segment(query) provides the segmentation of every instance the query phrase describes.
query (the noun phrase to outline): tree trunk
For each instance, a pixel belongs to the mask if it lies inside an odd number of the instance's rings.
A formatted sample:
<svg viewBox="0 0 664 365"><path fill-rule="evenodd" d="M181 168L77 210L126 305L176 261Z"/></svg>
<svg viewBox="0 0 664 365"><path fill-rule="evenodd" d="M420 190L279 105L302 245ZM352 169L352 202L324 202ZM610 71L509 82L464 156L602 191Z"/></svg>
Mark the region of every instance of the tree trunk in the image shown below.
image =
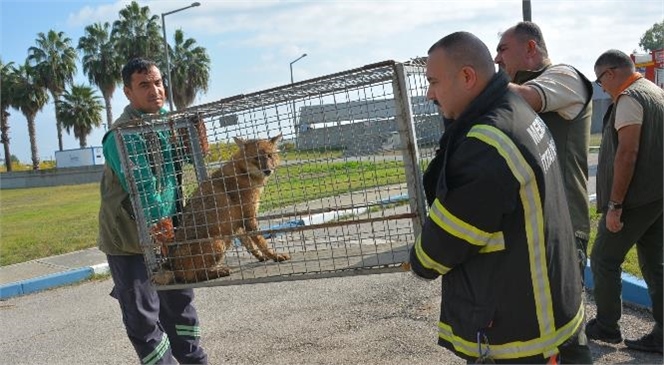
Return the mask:
<svg viewBox="0 0 664 365"><path fill-rule="evenodd" d="M113 122L112 109L111 102L112 94L110 95L104 95L105 104L106 112L107 126L107 130L110 130Z"/></svg>
<svg viewBox="0 0 664 365"><path fill-rule="evenodd" d="M58 112L60 97L60 95L54 94L53 93L55 111L56 117L56 124L58 143L59 147L59 151L63 151L63 143L62 126L61 122L58 117Z"/></svg>
<svg viewBox="0 0 664 365"><path fill-rule="evenodd" d="M26 116L28 125L29 138L30 140L31 150L32 164L33 170L39 170L39 161L38 152L36 140L35 121L35 114L30 116Z"/></svg>
<svg viewBox="0 0 664 365"><path fill-rule="evenodd" d="M6 110L2 110L0 126L0 141L3 145L4 149L5 163L7 172L12 172L12 166L11 155L9 145L10 140L9 136L9 132L8 117L10 115Z"/></svg>
<svg viewBox="0 0 664 365"><path fill-rule="evenodd" d="M81 134L81 135L79 139L80 148L83 149L87 147L87 136L85 134Z"/></svg>

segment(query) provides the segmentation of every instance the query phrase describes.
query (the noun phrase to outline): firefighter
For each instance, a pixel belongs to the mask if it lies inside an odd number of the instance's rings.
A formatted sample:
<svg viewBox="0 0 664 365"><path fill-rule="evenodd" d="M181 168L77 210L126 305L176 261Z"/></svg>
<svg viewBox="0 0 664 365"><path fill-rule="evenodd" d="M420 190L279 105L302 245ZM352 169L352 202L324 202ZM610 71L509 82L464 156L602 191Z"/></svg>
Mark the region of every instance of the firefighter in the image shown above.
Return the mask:
<svg viewBox="0 0 664 365"><path fill-rule="evenodd" d="M429 49L426 70L429 87L426 97L439 106L444 118L445 130L435 157L424 174L424 186L430 210L420 234L410 253L411 269L419 278L432 279L442 276L442 298L437 342L468 361L504 363L593 363L583 329L584 309L577 254L555 144L545 124L521 97L508 90L508 76L502 71L496 73L491 55L485 44L471 33L457 32L442 38Z"/></svg>

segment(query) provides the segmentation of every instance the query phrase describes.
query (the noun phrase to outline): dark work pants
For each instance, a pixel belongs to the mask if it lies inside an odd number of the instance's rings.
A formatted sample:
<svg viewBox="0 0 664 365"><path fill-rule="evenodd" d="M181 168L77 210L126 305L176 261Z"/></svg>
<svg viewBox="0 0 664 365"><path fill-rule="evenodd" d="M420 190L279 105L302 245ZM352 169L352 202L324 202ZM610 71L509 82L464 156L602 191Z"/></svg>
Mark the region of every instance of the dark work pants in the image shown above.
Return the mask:
<svg viewBox="0 0 664 365"><path fill-rule="evenodd" d="M199 345L200 335L199 323L196 311L192 304L194 294L192 289L188 289L157 291L148 278L145 263L142 255L119 256L115 255L107 255L110 271L115 285L110 295L119 301L125 327L129 338L143 364L164 364L175 363L175 358L181 364L207 364L207 355Z"/></svg>
<svg viewBox="0 0 664 365"><path fill-rule="evenodd" d="M632 209L623 210L621 217L624 225L621 231L613 233L606 229L606 214L603 214L599 223L597 237L591 253L591 267L595 285L594 296L597 307L597 321L604 327L619 330L618 322L622 313L621 288L621 266L629 250L636 244L639 263L653 305L652 309L655 322L653 333L658 340L662 341L662 303L664 294L663 287L663 208L661 200Z"/></svg>

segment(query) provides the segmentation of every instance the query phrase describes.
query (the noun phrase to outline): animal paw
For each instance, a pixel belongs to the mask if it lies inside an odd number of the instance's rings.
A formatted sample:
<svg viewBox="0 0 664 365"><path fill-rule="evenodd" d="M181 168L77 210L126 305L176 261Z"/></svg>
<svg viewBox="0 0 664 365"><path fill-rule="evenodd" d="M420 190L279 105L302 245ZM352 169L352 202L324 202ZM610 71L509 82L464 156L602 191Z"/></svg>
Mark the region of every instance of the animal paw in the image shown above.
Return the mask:
<svg viewBox="0 0 664 365"><path fill-rule="evenodd" d="M274 261L279 262L283 261L290 260L290 256L287 254L275 254Z"/></svg>
<svg viewBox="0 0 664 365"><path fill-rule="evenodd" d="M216 278L221 277L229 276L230 274L230 268L229 268L225 266L217 266L215 267L210 269L209 272L213 275L209 275Z"/></svg>

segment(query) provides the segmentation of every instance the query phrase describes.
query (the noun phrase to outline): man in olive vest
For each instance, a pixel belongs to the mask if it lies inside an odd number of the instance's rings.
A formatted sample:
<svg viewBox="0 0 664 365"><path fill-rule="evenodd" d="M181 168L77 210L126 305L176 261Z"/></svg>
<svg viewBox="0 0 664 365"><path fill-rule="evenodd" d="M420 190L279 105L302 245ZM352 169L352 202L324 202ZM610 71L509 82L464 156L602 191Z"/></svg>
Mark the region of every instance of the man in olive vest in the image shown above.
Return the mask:
<svg viewBox="0 0 664 365"><path fill-rule="evenodd" d="M609 50L600 56L594 66L597 82L612 98L613 103L605 115L603 134L599 155L597 181L597 207L602 213L597 236L591 255L591 267L595 284L594 295L597 308L597 317L588 323L586 330L589 338L618 344L622 339L618 322L622 314L621 291L621 266L628 251L636 244L639 263L652 303L652 313L656 323L650 333L637 340L624 340L625 345L635 350L663 353L662 303L664 295L663 284L663 154L664 91L635 71L635 67L629 56L619 50Z"/></svg>
<svg viewBox="0 0 664 365"><path fill-rule="evenodd" d="M590 227L588 191L587 192L589 139L592 113L592 84L583 74L571 66L562 64L553 65L549 58L547 49L540 29L534 22L520 22L503 33L498 46L495 61L511 77L510 89L521 95L542 118L553 136L561 166L564 186L579 256L582 281L586 261Z"/></svg>
<svg viewBox="0 0 664 365"><path fill-rule="evenodd" d="M130 170L123 166L116 140L117 129L127 124L141 121L142 116L164 114L165 89L160 72L155 62L141 58L136 58L129 61L122 69L124 92L130 103L103 139L103 150L106 161L100 186L101 198L98 244L100 250L106 254L114 286L111 296L118 300L127 334L142 364L184 363L191 364L207 364L207 356L200 344L200 331L198 315L193 304L194 294L193 289L157 290L149 279L139 240L137 224L130 197L126 172L131 171L138 187L140 197L144 203L144 215L151 226L151 232L157 241L167 241L173 237L173 218L177 211L179 185L177 177L178 161L174 158L176 154L169 131L160 131L148 136L138 135L126 136L125 143L127 150L132 150L131 156L133 165ZM148 153L148 145L152 145L160 153Z"/></svg>

